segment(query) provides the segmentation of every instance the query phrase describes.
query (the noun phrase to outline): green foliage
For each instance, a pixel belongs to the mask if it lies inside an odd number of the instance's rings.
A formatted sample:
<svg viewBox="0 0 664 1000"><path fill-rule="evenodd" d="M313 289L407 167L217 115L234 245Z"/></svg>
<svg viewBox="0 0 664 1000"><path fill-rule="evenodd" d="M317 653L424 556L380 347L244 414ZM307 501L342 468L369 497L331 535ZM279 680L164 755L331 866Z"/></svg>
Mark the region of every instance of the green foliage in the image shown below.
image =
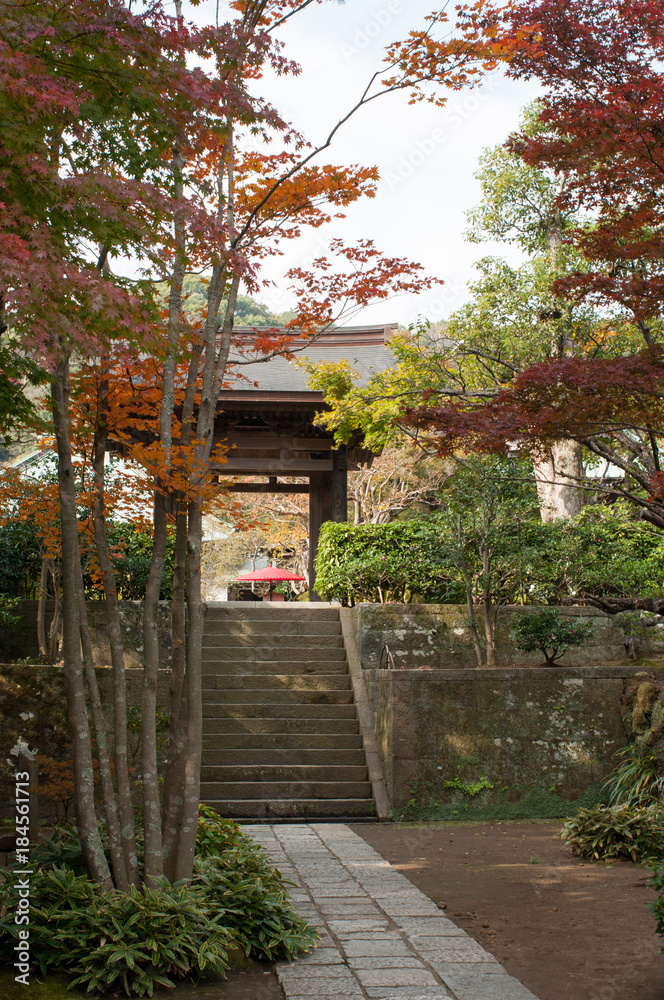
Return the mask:
<svg viewBox="0 0 664 1000"><path fill-rule="evenodd" d="M236 824L220 817L209 807L201 806L193 884L205 892L212 908L222 906L224 911L224 926L231 928L246 954L269 960L280 958L293 959L299 952L312 949L318 936L317 932L295 913L287 893L287 886L292 884L285 881L260 846L244 835Z"/></svg>
<svg viewBox="0 0 664 1000"><path fill-rule="evenodd" d="M431 603L454 602L462 598L450 553L441 543L441 525L436 517L418 518L377 525L370 524L358 526L329 522L322 526L316 565L316 589L323 600L339 600L344 606L361 601L382 602L391 600L407 603L415 599Z"/></svg>
<svg viewBox="0 0 664 1000"><path fill-rule="evenodd" d="M469 798L473 798L485 790L493 789L494 785L490 783L486 775L482 775L476 782L466 783L462 782L458 776L443 783L445 788L458 790L465 796Z"/></svg>
<svg viewBox="0 0 664 1000"><path fill-rule="evenodd" d="M7 446L16 431L25 426L44 428L43 415L36 404L24 391L27 386L44 385L48 380L48 374L20 351L6 334L0 341L0 439Z"/></svg>
<svg viewBox="0 0 664 1000"><path fill-rule="evenodd" d="M38 595L41 566L40 547L34 523L30 521L22 522L19 518L0 524L0 593L23 599L35 599Z"/></svg>
<svg viewBox="0 0 664 1000"><path fill-rule="evenodd" d="M541 651L545 657L546 665L551 666L571 647L584 645L592 636L593 622L582 623L577 619L563 618L556 608L544 608L537 612L527 612L513 616L510 628L511 637L518 649L526 652Z"/></svg>
<svg viewBox="0 0 664 1000"><path fill-rule="evenodd" d="M664 868L654 866L650 886L660 894L655 902L647 904L649 909L655 914L657 922L656 927L656 933L664 937ZM661 950L664 954L664 945Z"/></svg>
<svg viewBox="0 0 664 1000"><path fill-rule="evenodd" d="M608 802L610 806L623 805L642 808L664 802L664 775L660 758L648 748L635 744L630 744L615 755L623 759L618 767L609 775L604 784Z"/></svg>
<svg viewBox="0 0 664 1000"><path fill-rule="evenodd" d="M564 825L561 836L571 847L574 853L583 857L598 860L617 858L627 858L635 862L645 862L664 857L664 810L661 805L635 806L628 804L609 806L600 804L591 809L582 809Z"/></svg>
<svg viewBox="0 0 664 1000"><path fill-rule="evenodd" d="M239 295L235 309L235 325L265 328L284 325L294 318L292 310L277 314L272 313L266 305L248 296ZM206 312L209 277L189 273L184 279L184 308L189 317L194 321L203 317ZM168 283L157 285L157 297L160 302L165 303L168 297ZM225 299L220 308L221 315L224 314Z"/></svg>
<svg viewBox="0 0 664 1000"><path fill-rule="evenodd" d="M108 539L111 550L119 600L144 600L152 553L152 536L150 532L137 530L132 524L117 521L109 524ZM169 531L160 596L160 600L170 600L172 596L172 585L175 543L175 531ZM91 591L88 582L89 596L100 597L99 590Z"/></svg>
<svg viewBox="0 0 664 1000"><path fill-rule="evenodd" d="M191 886L161 882L151 888L125 894L104 892L86 877L80 845L73 826L62 826L33 850L31 860L35 872L30 878L31 957L42 973L57 969L73 976L73 984L102 992L122 989L126 995L151 995L156 986L168 986L190 975L222 973L229 967L228 951L241 949L245 954L264 959L291 958L314 946L318 934L293 911L286 883L261 847L246 836L234 822L220 818L210 807L201 806L194 876ZM0 895L0 962L10 960L18 936L14 918L18 901L19 874L6 873Z"/></svg>
<svg viewBox="0 0 664 1000"><path fill-rule="evenodd" d="M15 613L17 608L19 599L15 597L10 597L0 594L0 625L5 627L15 625L20 621L20 617Z"/></svg>
<svg viewBox="0 0 664 1000"><path fill-rule="evenodd" d="M176 981L194 973L220 973L228 968L228 950L234 946L233 934L223 923L223 910L211 916L206 895L196 888L169 884L163 879L155 888L132 889L129 893L103 892L84 875L78 875L61 866L36 871L30 878L30 928L31 956L43 975L51 968L63 969L73 977L72 985L84 986L89 992L122 989L126 995L151 996L156 986L172 986ZM19 931L13 920L18 907L21 876L9 874L3 886L0 913L0 958L10 964Z"/></svg>
<svg viewBox="0 0 664 1000"><path fill-rule="evenodd" d="M600 785L594 785L585 790L577 800L570 801L549 790L537 788L517 793L517 789L499 788L485 801L478 803L476 799L467 798L462 802L438 802L430 790L414 786L410 803L395 815L396 820L438 821L442 822L475 821L509 821L565 818L574 814L578 809L595 805L601 796Z"/></svg>
<svg viewBox="0 0 664 1000"><path fill-rule="evenodd" d="M661 531L646 522L638 520L628 503L618 502L609 506L602 504L588 504L577 517L527 529L540 553L539 572L532 582L533 599L543 602L556 603L590 594L598 596L627 596L656 597L661 595L664 584L664 537Z"/></svg>

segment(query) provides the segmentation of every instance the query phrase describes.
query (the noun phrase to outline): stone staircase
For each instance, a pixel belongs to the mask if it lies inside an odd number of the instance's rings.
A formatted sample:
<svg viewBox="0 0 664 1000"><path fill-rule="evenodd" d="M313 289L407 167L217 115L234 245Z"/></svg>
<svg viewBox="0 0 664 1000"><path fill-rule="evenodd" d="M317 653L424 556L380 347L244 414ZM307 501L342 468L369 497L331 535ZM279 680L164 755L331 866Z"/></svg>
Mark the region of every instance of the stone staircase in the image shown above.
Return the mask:
<svg viewBox="0 0 664 1000"><path fill-rule="evenodd" d="M376 815L337 608L245 602L207 608L203 650L203 749L200 798L224 816L235 818L369 818Z"/></svg>

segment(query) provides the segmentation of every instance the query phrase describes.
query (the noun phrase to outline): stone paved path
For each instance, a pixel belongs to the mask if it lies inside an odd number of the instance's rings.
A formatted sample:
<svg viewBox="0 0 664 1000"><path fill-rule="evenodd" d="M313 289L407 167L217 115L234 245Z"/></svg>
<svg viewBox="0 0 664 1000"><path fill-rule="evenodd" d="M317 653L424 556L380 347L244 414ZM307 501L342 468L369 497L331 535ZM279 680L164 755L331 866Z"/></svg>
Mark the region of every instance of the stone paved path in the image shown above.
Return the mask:
<svg viewBox="0 0 664 1000"><path fill-rule="evenodd" d="M321 939L316 950L292 963L279 963L276 971L288 1000L537 1000L536 996L506 972L496 959L440 912L439 908L344 824L313 824L305 825L252 825L245 830L265 847L285 877L298 884L292 895L301 914L319 929Z"/></svg>

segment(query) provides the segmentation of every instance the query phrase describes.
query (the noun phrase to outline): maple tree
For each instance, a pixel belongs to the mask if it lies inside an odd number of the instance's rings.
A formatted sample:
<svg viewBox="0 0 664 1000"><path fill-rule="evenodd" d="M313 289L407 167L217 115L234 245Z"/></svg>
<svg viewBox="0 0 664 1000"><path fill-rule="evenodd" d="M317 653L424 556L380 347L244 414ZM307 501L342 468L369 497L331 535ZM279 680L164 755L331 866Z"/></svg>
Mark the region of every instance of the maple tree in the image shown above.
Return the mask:
<svg viewBox="0 0 664 1000"><path fill-rule="evenodd" d="M554 204L573 221L563 234L562 244L578 254L575 268L553 281L552 294L601 309L602 345L585 356L553 358L518 371L511 383L495 389L486 400L461 399L440 405L432 400L413 411L413 425L435 431L435 445L443 453L460 446L498 452L517 440L542 453L558 439L575 442L598 460L603 473L592 480L594 489L629 499L650 522L664 529L661 477L662 311L662 170L664 147L660 125L663 106L661 3L619 2L564 3L549 0L474 11L475 24L489 30L501 49L510 77L541 80L546 91L538 103L538 131L513 134L507 146L531 166L548 169L565 181Z"/></svg>
<svg viewBox="0 0 664 1000"><path fill-rule="evenodd" d="M127 758L126 682L114 576L107 543L105 455L115 433L146 470L154 500L154 545L144 607L145 662L142 713L142 777L145 880L189 878L197 829L201 736L200 656L203 618L200 585L202 519L217 397L226 380L239 288L256 289L261 259L305 226L320 226L360 196L373 194L377 177L374 168L313 165L350 115L382 95L402 88L418 99L444 100L444 90L474 82L492 58L472 31L447 33L444 14L431 17L427 28L388 50L385 67L319 147L311 148L269 105L252 95L252 85L267 66L278 73L299 71L283 54L274 31L310 4L289 0L233 2L227 24L199 29L185 22L179 1L171 18L156 1L137 14L118 0L77 0L69 4L0 3L0 109L12 125L0 138L3 215L0 254L0 302L19 344L50 372L58 460L64 625L63 650L71 728L78 831L88 873L104 885L125 889L139 880ZM297 316L286 333L268 331L237 347L237 369L294 347L297 336L309 336L374 299L431 284L416 264L382 256L368 240L349 247L337 239L308 273L294 268L289 277L297 284ZM93 525L99 570L107 602L114 689L112 762L92 658L84 604L73 456L78 411L72 405L71 356L85 357L97 376L87 433L92 435ZM169 520L176 526L173 596L173 658L169 759L162 804L157 773L156 684L159 656L156 620ZM99 836L92 781L92 741L86 710L86 684L93 717L111 859L110 871ZM151 382L145 368L125 406L117 406L118 360L124 350L130 371L147 357L158 359ZM182 304L186 271L208 273L206 301L199 319L191 323ZM120 278L110 272L112 259L132 254L146 265L146 279ZM277 152L247 151L244 140L252 134L277 140ZM148 398L154 427L125 433ZM168 287L165 317L153 289Z"/></svg>

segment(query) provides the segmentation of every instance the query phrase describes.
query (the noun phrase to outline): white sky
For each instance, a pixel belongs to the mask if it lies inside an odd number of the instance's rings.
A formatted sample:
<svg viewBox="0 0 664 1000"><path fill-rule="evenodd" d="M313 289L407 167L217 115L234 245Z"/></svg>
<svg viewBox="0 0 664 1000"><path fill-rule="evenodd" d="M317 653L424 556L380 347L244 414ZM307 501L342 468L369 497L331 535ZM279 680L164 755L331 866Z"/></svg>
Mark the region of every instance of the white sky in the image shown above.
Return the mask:
<svg viewBox="0 0 664 1000"><path fill-rule="evenodd" d="M319 162L378 165L381 177L377 197L348 208L347 217L290 244L285 255L263 264L262 277L276 283L258 296L274 311L283 311L293 304L282 277L287 269L320 254L332 236L339 235L349 243L359 238L371 238L384 253L421 262L428 273L444 280L444 285L421 295L402 296L367 308L351 322L411 324L419 314L434 321L446 316L468 299L467 283L474 279L473 262L491 252L509 256L505 247L472 244L464 241L465 211L479 202L479 185L474 176L482 149L503 142L518 123L520 110L538 94L536 85L516 83L496 74L481 89L451 94L447 107L441 110L427 104L408 105L407 94L391 95L368 106L348 123ZM343 5L329 2L306 9L280 30L288 56L303 65L301 77L265 78L256 88L315 145L326 137L332 125L353 105L382 60L384 47L422 25L424 16L435 8L435 0L349 0ZM200 22L215 22L216 0L206 0L196 8L185 2L185 16ZM224 21L224 0L219 17Z"/></svg>

